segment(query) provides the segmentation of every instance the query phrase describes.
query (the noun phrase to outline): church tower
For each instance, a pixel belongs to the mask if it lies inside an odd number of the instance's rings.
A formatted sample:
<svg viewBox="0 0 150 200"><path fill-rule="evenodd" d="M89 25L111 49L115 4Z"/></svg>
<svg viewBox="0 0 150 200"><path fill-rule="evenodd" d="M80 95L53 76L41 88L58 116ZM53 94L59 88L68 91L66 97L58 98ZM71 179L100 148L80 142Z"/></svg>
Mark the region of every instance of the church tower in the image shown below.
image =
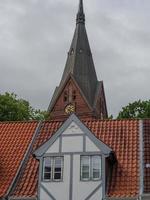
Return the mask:
<svg viewBox="0 0 150 200"><path fill-rule="evenodd" d="M55 120L63 120L69 116L73 112L82 119L93 118L97 118L102 119L107 118L107 109L104 90L103 83L102 81L98 81L95 69L91 51L86 31L85 24L85 16L83 6L83 0L80 0L79 4L79 8L76 19L76 26L75 31L71 45L68 55L65 68L59 86L56 88L49 106L48 111L50 114L50 119Z"/></svg>

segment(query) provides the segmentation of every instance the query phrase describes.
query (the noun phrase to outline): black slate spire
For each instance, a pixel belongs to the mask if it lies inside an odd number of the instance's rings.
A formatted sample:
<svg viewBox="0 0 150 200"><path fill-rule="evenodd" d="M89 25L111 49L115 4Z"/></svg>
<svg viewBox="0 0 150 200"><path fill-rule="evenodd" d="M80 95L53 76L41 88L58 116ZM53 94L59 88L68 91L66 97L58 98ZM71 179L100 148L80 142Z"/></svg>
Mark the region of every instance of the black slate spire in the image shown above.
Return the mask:
<svg viewBox="0 0 150 200"><path fill-rule="evenodd" d="M80 88L91 108L93 108L94 101L97 87L98 83L97 77L95 69L91 51L86 31L85 24L85 16L83 6L83 0L80 0L79 5L79 9L77 14L75 31L68 55L68 56L63 74L60 84L55 93L50 104L49 111L53 107L54 103L58 97L59 94L64 84L70 75L74 78Z"/></svg>
<svg viewBox="0 0 150 200"><path fill-rule="evenodd" d="M77 14L76 23L78 24L79 23L83 23L84 25L85 21L85 16L83 8L83 0L80 0L79 5L79 9Z"/></svg>
<svg viewBox="0 0 150 200"><path fill-rule="evenodd" d="M85 16L83 6L83 0L80 0L79 5L79 9L77 15L76 23L76 27L74 35L68 55L68 56L65 68L62 79L60 85L65 81L69 74L70 74L74 77L85 96L92 108L92 106L95 95L97 84L98 83L93 60L91 51L85 26Z"/></svg>

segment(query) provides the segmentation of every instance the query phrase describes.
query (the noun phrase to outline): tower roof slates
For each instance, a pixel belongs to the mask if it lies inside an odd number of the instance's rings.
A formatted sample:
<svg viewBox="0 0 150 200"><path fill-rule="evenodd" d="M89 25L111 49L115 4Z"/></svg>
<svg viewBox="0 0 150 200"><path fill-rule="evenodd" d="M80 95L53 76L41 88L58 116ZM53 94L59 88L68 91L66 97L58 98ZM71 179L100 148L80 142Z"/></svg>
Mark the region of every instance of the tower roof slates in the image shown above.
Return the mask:
<svg viewBox="0 0 150 200"><path fill-rule="evenodd" d="M63 85L70 74L72 75L78 84L91 107L93 107L93 104L96 90L98 82L94 64L90 47L86 30L85 25L85 15L83 9L83 2L84 1L80 0L78 14L77 12L76 25L75 32L73 38L70 49L68 53L68 57L66 63L63 75L60 84L58 88L58 92L62 88L61 86ZM53 106L54 105L50 104L49 109L51 110Z"/></svg>

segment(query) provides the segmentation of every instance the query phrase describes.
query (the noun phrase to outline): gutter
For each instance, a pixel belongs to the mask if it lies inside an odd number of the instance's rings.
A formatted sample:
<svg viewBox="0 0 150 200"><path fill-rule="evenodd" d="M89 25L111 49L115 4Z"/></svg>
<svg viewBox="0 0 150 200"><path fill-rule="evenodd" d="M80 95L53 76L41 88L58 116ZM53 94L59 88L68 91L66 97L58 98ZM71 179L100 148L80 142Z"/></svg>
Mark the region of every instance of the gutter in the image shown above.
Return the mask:
<svg viewBox="0 0 150 200"><path fill-rule="evenodd" d="M13 198L13 197L8 199L13 200L37 200L36 196L35 198L33 197L15 197Z"/></svg>

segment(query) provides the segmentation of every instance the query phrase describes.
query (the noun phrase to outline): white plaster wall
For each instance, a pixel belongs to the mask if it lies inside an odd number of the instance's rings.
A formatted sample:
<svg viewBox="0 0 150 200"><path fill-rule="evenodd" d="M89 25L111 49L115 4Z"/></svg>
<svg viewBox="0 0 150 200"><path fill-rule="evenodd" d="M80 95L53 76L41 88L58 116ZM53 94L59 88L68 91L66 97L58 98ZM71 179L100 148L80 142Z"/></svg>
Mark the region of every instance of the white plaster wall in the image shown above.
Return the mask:
<svg viewBox="0 0 150 200"><path fill-rule="evenodd" d="M40 190L40 200L52 200L50 196L49 198L49 196L41 187Z"/></svg>
<svg viewBox="0 0 150 200"><path fill-rule="evenodd" d="M47 151L46 153L58 153L59 151L59 138L57 138L57 139L51 146Z"/></svg>
<svg viewBox="0 0 150 200"><path fill-rule="evenodd" d="M66 137L62 137L62 152L82 152L83 150L83 136L71 136Z"/></svg>
<svg viewBox="0 0 150 200"><path fill-rule="evenodd" d="M65 157L64 155L64 168L63 181L61 182L51 182L47 183L43 182L42 183L47 190L56 198L54 199L61 200L69 200L69 193L70 177L70 155L66 155ZM46 199L44 194L42 193L41 192L41 196L40 200L50 200L50 198Z"/></svg>
<svg viewBox="0 0 150 200"><path fill-rule="evenodd" d="M88 138L90 137L86 136L86 151L89 152L100 152L100 149L92 142L94 141L90 141L92 140Z"/></svg>
<svg viewBox="0 0 150 200"><path fill-rule="evenodd" d="M75 122L71 122L71 123L68 127L63 133L63 135L74 134L83 134L83 132L80 128Z"/></svg>
<svg viewBox="0 0 150 200"><path fill-rule="evenodd" d="M102 181L90 181L86 182L80 181L80 155L74 155L73 158L73 200L84 200L101 182ZM93 200L95 199L96 200L101 200L102 198L101 199L102 193L102 186L97 192L91 199L93 198Z"/></svg>
<svg viewBox="0 0 150 200"><path fill-rule="evenodd" d="M92 200L102 200L102 187L89 199Z"/></svg>
<svg viewBox="0 0 150 200"><path fill-rule="evenodd" d="M101 181L90 181L86 182L80 181L80 155L75 154L77 155L73 155L73 184L72 182L73 199L71 200L83 200L85 199L100 185ZM64 155L64 159L63 180L62 182L42 182L42 183L46 189L50 192L55 199L60 200L69 200L70 180L70 155ZM62 152L68 153L79 152L83 152L83 136L79 135L73 135L76 134L84 134L78 126L73 122L69 125L69 126L62 134ZM86 137L86 152L100 152L100 151L91 139L87 136ZM58 137L57 139L47 151L46 153L59 153L59 146L60 138ZM91 200L102 200L102 185L99 190L89 199ZM41 187L40 192L41 190L40 200L51 200L51 199L45 192ZM72 136L69 135L72 134Z"/></svg>

